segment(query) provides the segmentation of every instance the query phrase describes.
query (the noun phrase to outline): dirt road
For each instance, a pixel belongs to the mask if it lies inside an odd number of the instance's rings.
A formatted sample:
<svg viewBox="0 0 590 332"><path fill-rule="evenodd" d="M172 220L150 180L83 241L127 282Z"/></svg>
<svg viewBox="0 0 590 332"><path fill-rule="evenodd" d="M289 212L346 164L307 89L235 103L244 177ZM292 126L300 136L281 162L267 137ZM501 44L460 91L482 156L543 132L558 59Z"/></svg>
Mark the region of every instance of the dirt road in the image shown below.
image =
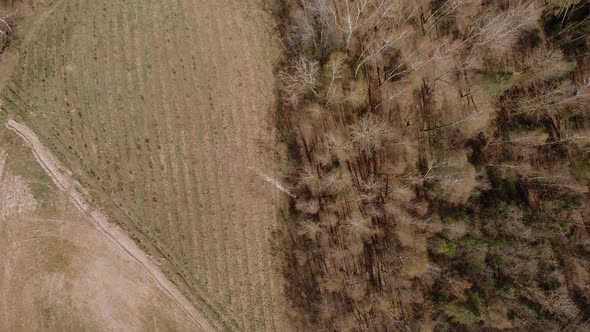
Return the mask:
<svg viewBox="0 0 590 332"><path fill-rule="evenodd" d="M26 126L13 120L9 120L5 126L17 133L31 148L36 159L59 188L67 193L73 203L84 213L88 214L96 227L118 245L144 268L164 292L174 299L181 309L188 314L202 331L216 331L208 321L164 274L157 266L135 243L132 239L117 226L108 222L106 216L99 211L91 207L84 197L82 188L71 176L71 172L63 168L57 159L41 142L34 132Z"/></svg>

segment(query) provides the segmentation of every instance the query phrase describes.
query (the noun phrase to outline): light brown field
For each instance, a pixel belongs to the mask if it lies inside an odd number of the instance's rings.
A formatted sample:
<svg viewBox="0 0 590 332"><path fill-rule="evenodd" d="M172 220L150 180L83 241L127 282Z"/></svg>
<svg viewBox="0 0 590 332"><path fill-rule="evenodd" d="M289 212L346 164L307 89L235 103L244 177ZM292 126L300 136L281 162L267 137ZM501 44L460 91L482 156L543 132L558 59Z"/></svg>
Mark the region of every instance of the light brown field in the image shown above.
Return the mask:
<svg viewBox="0 0 590 332"><path fill-rule="evenodd" d="M0 255L0 330L5 331L181 331L196 330L194 322L158 286L138 263L95 228L87 216L80 213L70 202L64 193L57 190L33 157L32 153L3 127L0 131Z"/></svg>
<svg viewBox="0 0 590 332"><path fill-rule="evenodd" d="M93 205L101 207L110 219L122 225L146 251L157 259L166 273L220 329L257 331L288 330L280 273L270 245L271 232L277 225L277 206L280 193L262 179L259 172L276 178L277 164L273 157L275 147L271 117L274 102L272 69L276 56L272 34L272 19L258 0L176 1L133 0L122 3L108 0L47 1L45 7L21 23L21 32L8 59L19 58L10 81L2 94L6 111L27 123L88 191Z"/></svg>
<svg viewBox="0 0 590 332"><path fill-rule="evenodd" d="M40 141L34 132L24 125L13 120L8 120L6 126L23 139L31 148L32 153L39 164L51 178L55 184L68 198L71 203L91 221L94 227L102 233L103 237L110 240L112 249L118 249L127 254L127 258L138 264L151 278L165 294L169 296L182 311L192 318L195 328L205 331L211 331L215 330L202 313L198 311L174 284L162 272L154 261L140 249L132 239L119 227L109 222L108 217L88 203L86 191L71 176L71 171L67 170ZM37 205L27 204L28 195L19 195L21 186L8 184L8 194L14 193L18 199L13 203L9 196L7 200L10 213L11 208L21 214L21 210L33 209Z"/></svg>

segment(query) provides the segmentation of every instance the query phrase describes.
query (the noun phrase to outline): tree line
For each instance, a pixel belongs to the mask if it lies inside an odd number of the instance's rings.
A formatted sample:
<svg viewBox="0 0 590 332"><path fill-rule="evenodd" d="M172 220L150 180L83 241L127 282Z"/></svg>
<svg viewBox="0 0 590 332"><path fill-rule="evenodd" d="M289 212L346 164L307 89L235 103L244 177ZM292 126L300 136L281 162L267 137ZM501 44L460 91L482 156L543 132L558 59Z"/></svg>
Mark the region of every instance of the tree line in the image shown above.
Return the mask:
<svg viewBox="0 0 590 332"><path fill-rule="evenodd" d="M590 173L588 123L588 59L589 3L582 1L363 0L283 0L275 12L285 56L278 73L281 101L277 122L290 159L287 180L292 186L284 233L279 234L294 322L305 329L333 331L584 330L589 322L590 242L586 209Z"/></svg>

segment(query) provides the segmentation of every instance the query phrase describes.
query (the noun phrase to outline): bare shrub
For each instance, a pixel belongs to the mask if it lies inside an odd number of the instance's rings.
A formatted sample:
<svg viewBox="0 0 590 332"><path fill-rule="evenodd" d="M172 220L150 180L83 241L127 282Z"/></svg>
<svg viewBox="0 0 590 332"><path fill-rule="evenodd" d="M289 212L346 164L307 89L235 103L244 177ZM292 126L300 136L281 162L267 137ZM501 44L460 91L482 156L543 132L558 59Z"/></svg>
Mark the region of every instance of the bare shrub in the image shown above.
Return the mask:
<svg viewBox="0 0 590 332"><path fill-rule="evenodd" d="M498 260L497 267L501 273L502 273L507 277L517 281L518 282L530 282L539 272L539 262L536 258L536 250L534 247L524 244L519 243L513 246L505 248L495 248L494 254L495 254Z"/></svg>
<svg viewBox="0 0 590 332"><path fill-rule="evenodd" d="M499 299L495 299L486 309L484 313L484 319L485 325L491 328L502 330L513 328L513 325L509 318L508 311L508 307Z"/></svg>
<svg viewBox="0 0 590 332"><path fill-rule="evenodd" d="M454 221L444 225L443 228L446 236L450 239L455 240L460 238L464 236L467 232L467 228L466 224L462 221Z"/></svg>
<svg viewBox="0 0 590 332"><path fill-rule="evenodd" d="M563 286L556 290L548 293L546 293L538 288L530 287L526 287L522 292L524 296L533 301L540 304L547 312L555 314L559 316L564 320L571 320L579 314L580 310L577 306L574 301L568 293L567 287Z"/></svg>
<svg viewBox="0 0 590 332"><path fill-rule="evenodd" d="M506 236L521 240L532 240L533 236L531 230L524 224L523 217L524 215L522 210L515 206L510 206L502 203L497 210L497 216L494 220L489 220L484 227L484 229L490 236L497 237L500 235Z"/></svg>

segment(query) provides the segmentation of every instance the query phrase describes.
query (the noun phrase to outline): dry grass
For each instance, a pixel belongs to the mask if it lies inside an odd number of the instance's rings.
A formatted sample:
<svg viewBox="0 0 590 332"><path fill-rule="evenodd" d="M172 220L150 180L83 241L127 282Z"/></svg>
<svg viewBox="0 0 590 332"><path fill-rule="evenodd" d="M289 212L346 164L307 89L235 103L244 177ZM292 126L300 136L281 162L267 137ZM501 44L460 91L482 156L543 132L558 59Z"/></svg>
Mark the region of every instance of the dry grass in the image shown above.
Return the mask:
<svg viewBox="0 0 590 332"><path fill-rule="evenodd" d="M188 1L165 4L154 1L130 1L124 5L110 1L54 1L21 23L21 34L12 52L20 57L11 81L4 91L5 109L25 120L74 175L111 219L121 224L162 266L175 283L222 328L233 330L288 330L279 274L271 250L270 235L277 224L277 201L281 193L258 174L278 179L272 151L275 147L270 110L273 106L273 63L276 54L270 34L271 19L258 2L213 1L206 6ZM261 145L268 147L272 152L263 151Z"/></svg>

